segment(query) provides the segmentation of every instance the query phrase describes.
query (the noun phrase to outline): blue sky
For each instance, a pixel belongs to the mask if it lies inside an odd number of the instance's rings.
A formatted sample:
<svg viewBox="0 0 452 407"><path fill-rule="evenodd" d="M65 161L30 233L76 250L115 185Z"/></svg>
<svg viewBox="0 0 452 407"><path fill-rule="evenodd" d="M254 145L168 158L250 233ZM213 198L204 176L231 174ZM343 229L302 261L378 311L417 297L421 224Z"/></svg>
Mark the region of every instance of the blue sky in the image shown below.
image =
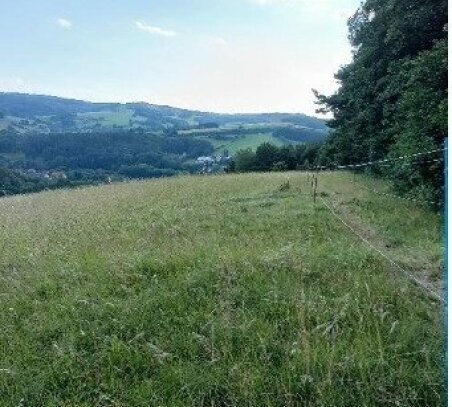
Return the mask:
<svg viewBox="0 0 452 407"><path fill-rule="evenodd" d="M95 101L139 101L221 112L263 112L278 111L314 113L315 107L311 89L316 88L325 93L333 92L336 86L333 76L338 67L350 61L350 49L347 39L346 20L360 4L358 0L76 0L3 0L0 18L0 52L3 56L0 66L0 91L14 91L49 94Z"/></svg>

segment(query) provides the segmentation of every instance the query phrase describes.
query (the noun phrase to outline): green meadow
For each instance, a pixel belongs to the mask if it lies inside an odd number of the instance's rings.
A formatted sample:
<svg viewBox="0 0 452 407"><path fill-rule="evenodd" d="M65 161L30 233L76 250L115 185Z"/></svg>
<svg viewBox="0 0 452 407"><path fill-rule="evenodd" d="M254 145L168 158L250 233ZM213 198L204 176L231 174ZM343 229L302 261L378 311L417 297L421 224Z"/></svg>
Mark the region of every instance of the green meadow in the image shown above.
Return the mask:
<svg viewBox="0 0 452 407"><path fill-rule="evenodd" d="M112 127L116 126L121 127L129 127L131 122L136 119L133 115L133 111L126 109L120 109L119 111L107 112L80 113L79 113L77 117L79 127L83 128L85 126L89 127L94 122L98 123L104 127Z"/></svg>
<svg viewBox="0 0 452 407"><path fill-rule="evenodd" d="M260 145L264 143L271 143L277 146L281 146L289 143L285 143L270 133L257 133L244 136L237 137L230 141L218 140L211 138L207 140L213 144L216 153L223 153L224 150L228 150L229 154L234 154L240 150L249 148L255 150Z"/></svg>
<svg viewBox="0 0 452 407"><path fill-rule="evenodd" d="M445 372L443 306L342 224L321 201L327 202L341 218L375 247L440 295L443 251L442 217L400 199L380 194L389 188L384 182L344 173L320 173L317 201L312 200L309 174L293 172L184 177L47 192L0 199L0 406L86 407L91 406L183 406L317 406L328 407L377 406L439 406L445 404Z"/></svg>

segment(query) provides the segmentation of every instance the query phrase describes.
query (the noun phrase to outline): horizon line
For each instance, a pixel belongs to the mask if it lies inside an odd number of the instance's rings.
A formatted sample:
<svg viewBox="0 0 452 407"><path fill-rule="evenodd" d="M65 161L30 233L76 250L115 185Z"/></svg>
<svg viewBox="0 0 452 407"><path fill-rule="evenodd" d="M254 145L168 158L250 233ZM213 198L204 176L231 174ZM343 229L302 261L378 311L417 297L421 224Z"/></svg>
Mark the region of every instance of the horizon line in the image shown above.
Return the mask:
<svg viewBox="0 0 452 407"><path fill-rule="evenodd" d="M174 109L189 111L203 113L225 115L250 115L277 114L302 115L322 120L328 120L317 116L298 111L294 112L286 111L273 111L237 112L239 111L232 112L216 111L205 109L182 107L172 105L155 103L143 100L135 100L119 102L120 101L95 101L88 98L84 99L76 98L77 97L61 96L36 92L6 91L0 90L0 94L11 94L27 96L47 97L95 104L115 104L119 105L136 104L145 104L153 106L173 108Z"/></svg>

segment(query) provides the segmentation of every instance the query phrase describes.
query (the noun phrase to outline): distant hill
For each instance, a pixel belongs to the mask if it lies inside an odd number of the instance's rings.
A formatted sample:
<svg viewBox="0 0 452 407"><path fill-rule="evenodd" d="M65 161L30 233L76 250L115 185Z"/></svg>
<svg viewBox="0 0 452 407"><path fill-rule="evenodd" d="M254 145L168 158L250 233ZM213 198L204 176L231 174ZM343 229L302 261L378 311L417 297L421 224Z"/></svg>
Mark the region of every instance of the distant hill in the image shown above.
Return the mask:
<svg viewBox="0 0 452 407"><path fill-rule="evenodd" d="M212 126L267 125L295 125L317 130L328 131L323 120L302 114L273 113L257 114L224 114L196 111L152 104L142 102L136 103L94 103L80 100L68 99L52 96L24 94L18 93L0 93L0 128L10 127L21 132L86 131L98 131L103 129L118 128L126 129L141 128L156 130L171 126L181 129L192 129L198 127Z"/></svg>
<svg viewBox="0 0 452 407"><path fill-rule="evenodd" d="M0 93L0 168L3 172L0 193L5 195L30 192L46 188L71 187L80 185L140 178L151 178L202 172L220 172L226 169L238 151L246 149L254 150L264 142L280 146L323 142L330 134L323 120L301 114L270 113L262 114L225 114L202 112L145 103L96 103L50 96L9 93Z"/></svg>
<svg viewBox="0 0 452 407"><path fill-rule="evenodd" d="M15 93L0 93L0 111L6 115L19 117L30 118L38 116L49 116L70 113L74 114L91 112L110 111L121 105L118 104L105 104L88 102L72 99L68 99L52 96Z"/></svg>

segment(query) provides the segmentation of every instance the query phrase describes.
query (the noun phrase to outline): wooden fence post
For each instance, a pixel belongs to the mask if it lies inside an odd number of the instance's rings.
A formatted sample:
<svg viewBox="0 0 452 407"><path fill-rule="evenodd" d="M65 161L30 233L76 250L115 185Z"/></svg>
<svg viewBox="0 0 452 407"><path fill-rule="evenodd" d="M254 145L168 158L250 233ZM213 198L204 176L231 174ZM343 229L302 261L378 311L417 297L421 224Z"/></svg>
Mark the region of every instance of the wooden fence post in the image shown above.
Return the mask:
<svg viewBox="0 0 452 407"><path fill-rule="evenodd" d="M314 204L316 204L317 192L318 180L318 176L317 173L313 179L313 198Z"/></svg>

